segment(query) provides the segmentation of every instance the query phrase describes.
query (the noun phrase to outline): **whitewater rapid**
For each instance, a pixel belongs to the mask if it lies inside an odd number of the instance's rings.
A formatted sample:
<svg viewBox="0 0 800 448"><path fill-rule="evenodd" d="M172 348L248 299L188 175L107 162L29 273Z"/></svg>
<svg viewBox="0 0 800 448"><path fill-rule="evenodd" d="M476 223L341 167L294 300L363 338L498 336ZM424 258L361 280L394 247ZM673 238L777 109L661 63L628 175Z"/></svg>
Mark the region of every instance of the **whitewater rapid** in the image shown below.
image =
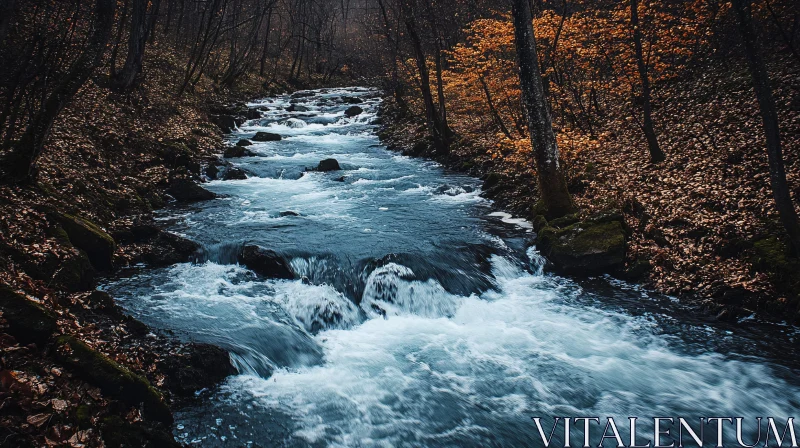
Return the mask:
<svg viewBox="0 0 800 448"><path fill-rule="evenodd" d="M208 261L137 272L104 285L130 313L156 328L169 329L186 338L227 347L240 374L230 378L216 390L203 392L196 403L178 413L175 434L179 441L200 446L331 446L335 447L462 446L542 446L531 417L573 416L640 417L758 416L795 417L800 404L796 364L780 359L780 351L765 350L760 326L749 332L693 319L672 300L606 277L579 282L543 272L544 259L536 252L529 223L496 210L480 194L479 180L447 171L434 162L412 159L387 151L374 135L379 93L368 88L327 89L299 99L286 95L249 104L267 108L262 119L246 122L231 138L232 142L260 131L280 133L284 140L253 145L254 156L231 161L251 174L246 180L208 182L207 187L222 198L186 208L173 207L162 213L176 231L204 244ZM235 253L243 243L261 244L287 257L298 276L295 280L267 280L235 263ZM344 170L330 173L306 171L324 158L336 158ZM341 97L360 97L365 112L353 119L343 116L348 104ZM796 329L778 326L770 336L796 345ZM292 102L309 107L307 112L286 112Z"/></svg>

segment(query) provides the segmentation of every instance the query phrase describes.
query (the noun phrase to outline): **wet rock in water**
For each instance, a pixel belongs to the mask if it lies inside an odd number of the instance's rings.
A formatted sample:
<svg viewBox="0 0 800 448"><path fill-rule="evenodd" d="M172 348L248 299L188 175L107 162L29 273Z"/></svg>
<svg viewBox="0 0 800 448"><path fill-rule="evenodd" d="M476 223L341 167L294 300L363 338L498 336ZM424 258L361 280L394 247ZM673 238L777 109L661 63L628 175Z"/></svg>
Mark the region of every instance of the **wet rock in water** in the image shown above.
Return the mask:
<svg viewBox="0 0 800 448"><path fill-rule="evenodd" d="M342 97L341 98L342 102L346 103L347 104L361 104L364 102L361 98L348 96L344 96Z"/></svg>
<svg viewBox="0 0 800 448"><path fill-rule="evenodd" d="M291 104L286 110L290 112L308 112L310 109L308 107L296 104Z"/></svg>
<svg viewBox="0 0 800 448"><path fill-rule="evenodd" d="M300 213L295 211L289 210L288 211L284 211L280 212L280 217L299 216L300 216Z"/></svg>
<svg viewBox="0 0 800 448"><path fill-rule="evenodd" d="M186 179L179 179L172 182L172 184L167 188L166 192L178 202L193 202L214 199L217 195L203 188L191 181Z"/></svg>
<svg viewBox="0 0 800 448"><path fill-rule="evenodd" d="M226 149L223 155L226 158L236 158L252 156L254 154L243 146L238 145L232 147L226 148Z"/></svg>
<svg viewBox="0 0 800 448"><path fill-rule="evenodd" d="M345 110L345 116L349 118L350 118L354 117L363 113L363 109L361 107L357 106L351 106Z"/></svg>
<svg viewBox="0 0 800 448"><path fill-rule="evenodd" d="M339 163L336 159L325 159L320 161L316 169L318 171L324 172L335 171L341 170Z"/></svg>
<svg viewBox="0 0 800 448"><path fill-rule="evenodd" d="M180 448L182 445L175 441L174 436L168 432L142 421L132 423L118 416L113 415L102 418L99 426L105 446L109 448L118 448L135 446L167 448Z"/></svg>
<svg viewBox="0 0 800 448"><path fill-rule="evenodd" d="M174 234L151 226L139 226L139 228L151 227L153 233L147 236L143 235L137 236L134 242L142 244L144 247L132 261L135 263L144 263L153 267L161 267L184 262L191 261L197 254L201 248L199 244L186 238ZM141 230L133 230L138 234Z"/></svg>
<svg viewBox="0 0 800 448"><path fill-rule="evenodd" d="M257 109L263 112L266 112L270 110L270 108L266 106L259 106Z"/></svg>
<svg viewBox="0 0 800 448"><path fill-rule="evenodd" d="M557 271L566 273L587 275L612 272L624 266L626 249L626 233L622 223L616 216L608 215L588 219L569 224L570 220L565 220L565 227L559 228L550 223L539 232L539 240L538 247L543 255L549 259Z"/></svg>
<svg viewBox="0 0 800 448"><path fill-rule="evenodd" d="M297 91L299 92L295 92L290 96L294 99L299 98L306 98L311 97L315 95L315 93L311 91Z"/></svg>
<svg viewBox="0 0 800 448"><path fill-rule="evenodd" d="M208 178L212 180L216 180L218 176L219 172L219 168L216 165L212 164L208 166L207 166L205 170L205 174Z"/></svg>
<svg viewBox="0 0 800 448"><path fill-rule="evenodd" d="M337 182L345 182L345 176L341 176L339 177L338 177L334 179L333 180Z"/></svg>
<svg viewBox="0 0 800 448"><path fill-rule="evenodd" d="M279 141L283 138L278 134L267 132L257 132L252 138L253 141L264 142L275 141Z"/></svg>
<svg viewBox="0 0 800 448"><path fill-rule="evenodd" d="M295 275L291 265L280 255L272 250L263 248L256 245L245 245L239 255L239 262L256 273L268 278L293 279Z"/></svg>
<svg viewBox="0 0 800 448"><path fill-rule="evenodd" d="M248 177L245 171L239 168L233 167L229 167L225 172L222 179L225 180L244 180L248 178Z"/></svg>
<svg viewBox="0 0 800 448"><path fill-rule="evenodd" d="M251 146L253 143L250 141L246 139L241 139L237 141L236 146L243 147Z"/></svg>
<svg viewBox="0 0 800 448"><path fill-rule="evenodd" d="M210 118L211 121L218 126L223 133L230 133L237 128L236 120L234 116L221 114L222 115L211 115Z"/></svg>
<svg viewBox="0 0 800 448"><path fill-rule="evenodd" d="M252 120L259 119L261 118L261 114L259 110L255 109L248 109L248 110L245 116L248 120Z"/></svg>
<svg viewBox="0 0 800 448"><path fill-rule="evenodd" d="M82 379L98 387L106 394L122 401L132 406L142 406L143 414L146 419L168 424L172 424L173 418L170 410L160 393L143 377L132 372L74 337L67 335L56 338L55 349L55 357Z"/></svg>
<svg viewBox="0 0 800 448"><path fill-rule="evenodd" d="M196 391L215 386L229 376L235 374L236 370L231 363L229 353L225 350L216 346L202 343L195 343L186 347L185 350L165 359L160 367L166 377L165 386L174 393L183 396L190 396Z"/></svg>
<svg viewBox="0 0 800 448"><path fill-rule="evenodd" d="M62 213L54 215L62 227L72 245L85 252L94 268L100 271L110 271L113 267L113 258L116 248L116 244L113 238L96 224L86 219L72 215Z"/></svg>
<svg viewBox="0 0 800 448"><path fill-rule="evenodd" d="M6 322L7 327L6 331L23 344L36 343L40 348L46 343L57 328L55 315L38 304L15 292L7 286L0 285L0 310Z"/></svg>

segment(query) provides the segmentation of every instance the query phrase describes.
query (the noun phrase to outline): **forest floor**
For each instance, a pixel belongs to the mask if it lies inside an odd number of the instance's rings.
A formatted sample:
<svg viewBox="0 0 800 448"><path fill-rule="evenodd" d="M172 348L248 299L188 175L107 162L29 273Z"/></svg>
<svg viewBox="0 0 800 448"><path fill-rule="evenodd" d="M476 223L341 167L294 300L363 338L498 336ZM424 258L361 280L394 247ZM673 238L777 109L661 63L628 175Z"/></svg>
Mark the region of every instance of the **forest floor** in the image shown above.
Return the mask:
<svg viewBox="0 0 800 448"><path fill-rule="evenodd" d="M77 357L75 343L59 345L57 335L71 335L115 362L105 366L145 377L169 403L180 401L182 395L192 395L182 382L195 381L198 386L215 379L201 371L207 363L227 354L215 348L176 341L166 335L157 335L141 323L123 314L106 294L94 292L96 279L144 261L183 256L193 245L158 230L151 214L169 200L164 189L177 179L198 179L200 166L222 152L221 130L209 121L209 108L269 93L255 80L237 92L218 92L205 80L193 91L177 98L178 83L184 73L178 59L169 49L153 46L143 82L130 93L116 93L108 88L105 73L89 81L58 119L38 165L40 173L35 186L0 186L0 294L0 354L0 446L117 446L123 441L129 444L162 439L172 443L171 427L153 421L124 399L126 395L78 366L69 364L76 358L64 358L61 349ZM91 266L63 220L76 218L101 238L114 237L112 266ZM18 328L20 320L6 299L24 297L44 308L42 317L55 316L53 336L33 344L22 336L33 332ZM177 358L186 365L174 365Z"/></svg>
<svg viewBox="0 0 800 448"><path fill-rule="evenodd" d="M692 70L695 76L655 86L655 116L661 144L668 161L655 165L650 163L643 134L632 118L628 103L608 106L606 120L588 146L561 146L571 194L584 213L610 209L621 211L630 230L626 270L620 276L700 306L720 319L737 320L754 315L792 323L800 323L800 260L792 258L773 202L761 118L746 66L735 61L718 62ZM410 154L433 157L451 168L492 180L493 187L483 193L516 214L531 218L537 195L531 161L523 165L492 156L496 143L484 130L450 115L451 126L459 136L448 154L437 154L424 140L424 122L401 112L391 99L386 99L382 137L390 146ZM770 68L779 113L786 172L797 209L800 198L800 71L796 59L773 59Z"/></svg>

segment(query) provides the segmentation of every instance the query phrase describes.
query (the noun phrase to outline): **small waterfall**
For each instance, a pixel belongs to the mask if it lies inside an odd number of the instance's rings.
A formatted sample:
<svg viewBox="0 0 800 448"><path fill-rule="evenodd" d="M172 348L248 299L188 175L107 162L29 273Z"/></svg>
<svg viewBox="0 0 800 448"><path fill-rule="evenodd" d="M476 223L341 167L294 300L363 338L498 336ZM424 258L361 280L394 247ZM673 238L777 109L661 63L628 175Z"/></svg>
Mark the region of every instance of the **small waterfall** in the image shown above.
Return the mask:
<svg viewBox="0 0 800 448"><path fill-rule="evenodd" d="M535 276L542 276L546 265L548 261L538 250L535 246L532 246L527 249L527 255L529 259L530 267Z"/></svg>
<svg viewBox="0 0 800 448"><path fill-rule="evenodd" d="M242 242L227 242L214 244L201 248L195 259L195 263L203 263L209 261L219 264L235 264L238 262L238 258L243 246Z"/></svg>
<svg viewBox="0 0 800 448"><path fill-rule="evenodd" d="M367 278L361 302L361 307L367 315L374 318L411 314L427 317L433 317L452 316L457 308L460 298L447 292L436 280L430 279L424 281L414 280L414 273L410 268L394 263L388 263L385 265L374 269Z"/></svg>

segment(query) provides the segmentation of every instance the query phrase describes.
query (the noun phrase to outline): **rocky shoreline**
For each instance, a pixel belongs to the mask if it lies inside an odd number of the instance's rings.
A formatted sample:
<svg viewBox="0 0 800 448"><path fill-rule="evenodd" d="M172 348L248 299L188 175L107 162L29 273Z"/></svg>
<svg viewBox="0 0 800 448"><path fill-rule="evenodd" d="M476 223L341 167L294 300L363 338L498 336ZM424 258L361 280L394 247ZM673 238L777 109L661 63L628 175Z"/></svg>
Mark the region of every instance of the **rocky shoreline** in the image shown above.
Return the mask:
<svg viewBox="0 0 800 448"><path fill-rule="evenodd" d="M422 121L397 105L391 96L387 95L379 113L380 129L378 134L382 142L390 149L408 156L428 158L439 162L447 169L468 174L484 181L482 196L493 201L498 208L530 221L537 233L539 250L549 259L546 269L578 278L607 274L631 283L654 289L649 276L653 267L650 260L637 258L628 252L628 242L634 230L627 223L624 211L612 208L591 211L586 210L551 221L538 212L537 194L535 179L524 175L508 176L498 162L487 156L475 156L476 151L473 143L455 136L448 154L438 151L426 133ZM678 295L682 306L688 307L702 319L743 325L754 316L766 322L778 323L799 321L788 316L780 306L767 309L756 309L752 305L764 302L755 294L741 289L726 289L716 298L693 291L684 291ZM578 188L573 180L572 188Z"/></svg>
<svg viewBox="0 0 800 448"><path fill-rule="evenodd" d="M225 150L218 132L226 132L219 114L226 106L211 106L208 121L199 112L192 133L167 143L155 142L149 167L162 174L141 187L125 181L136 173L123 173L115 188L136 190L132 198L110 192L107 184L85 184L84 190L102 200L80 205L68 200L70 194L54 190L50 181L28 186L4 186L1 196L8 220L2 224L4 234L18 237L1 245L3 275L0 287L0 392L2 416L0 423L0 439L12 446L39 446L61 444L76 446L180 446L172 435L172 411L195 399L198 393L211 389L235 371L227 351L212 345L179 340L168 332L158 332L126 314L106 292L95 289L99 278L125 274L123 270L130 267L156 268L194 260L202 255L199 244L164 230L153 218L153 211L172 203L190 203L216 197L199 185L206 178L215 178L207 167L218 167L225 179L236 171L228 162L211 154ZM252 117L258 111L244 111Z"/></svg>

